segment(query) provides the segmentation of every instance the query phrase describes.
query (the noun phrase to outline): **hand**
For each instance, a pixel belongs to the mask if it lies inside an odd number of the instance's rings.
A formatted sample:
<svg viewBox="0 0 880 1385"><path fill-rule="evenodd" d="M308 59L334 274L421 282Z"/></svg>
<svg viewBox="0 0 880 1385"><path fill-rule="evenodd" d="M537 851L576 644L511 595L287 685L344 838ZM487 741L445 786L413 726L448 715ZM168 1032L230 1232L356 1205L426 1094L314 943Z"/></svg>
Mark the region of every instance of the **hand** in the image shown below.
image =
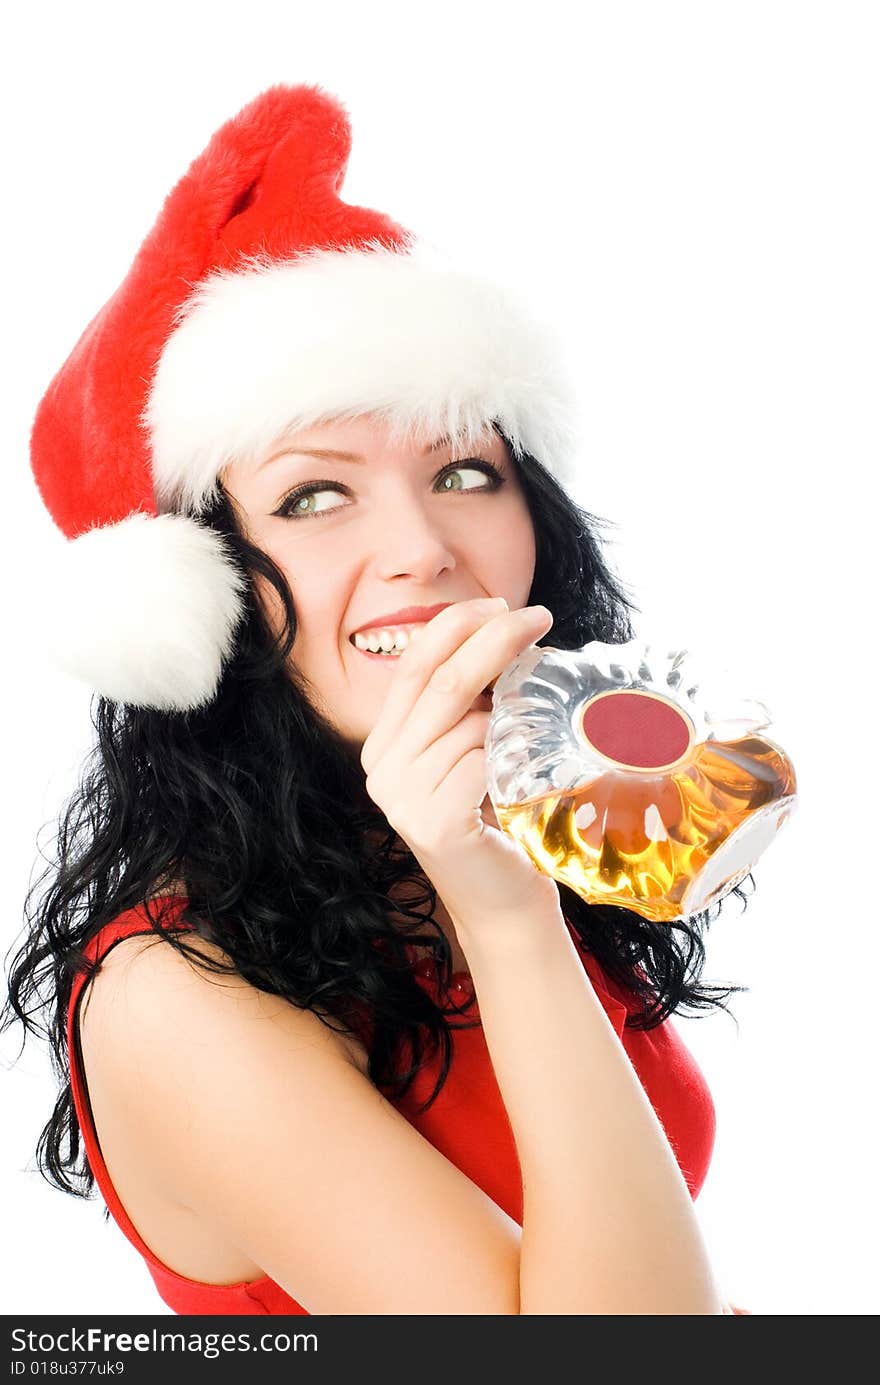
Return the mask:
<svg viewBox="0 0 880 1385"><path fill-rule="evenodd" d="M515 918L561 910L557 884L537 868L515 839L498 828L487 800L485 739L491 711L472 706L481 693L522 651L542 637L552 625L552 615L543 606L510 611L501 597L490 602L472 600L448 607L432 619L399 657L380 716L361 749L361 763L367 774L366 791L416 857L448 910L457 932L463 919L468 932L514 925Z"/></svg>

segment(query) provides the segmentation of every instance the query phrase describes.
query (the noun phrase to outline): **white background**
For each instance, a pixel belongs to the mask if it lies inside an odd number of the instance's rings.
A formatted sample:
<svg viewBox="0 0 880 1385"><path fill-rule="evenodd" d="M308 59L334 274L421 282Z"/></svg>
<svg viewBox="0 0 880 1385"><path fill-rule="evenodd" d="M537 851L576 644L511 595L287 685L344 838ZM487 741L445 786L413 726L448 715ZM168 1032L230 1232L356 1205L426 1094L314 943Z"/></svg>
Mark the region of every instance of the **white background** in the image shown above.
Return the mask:
<svg viewBox="0 0 880 1385"><path fill-rule="evenodd" d="M734 671L740 692L765 700L800 776L801 807L760 863L747 911L730 899L710 934L707 978L748 984L729 1017L676 1021L712 1087L719 1121L714 1161L697 1209L726 1295L760 1314L872 1314L878 1310L876 1141L875 635L878 328L878 14L874 4L826 3L502 4L281 5L252 0L248 4L16 6L7 24L3 235L5 519L7 815L4 828L2 948L16 940L27 883L91 739L88 690L46 669L42 634L64 609L41 573L58 536L31 483L26 440L36 403L87 322L118 285L172 185L222 122L271 83L318 82L347 105L355 137L343 198L377 208L450 250L469 251L518 283L562 335L580 391L584 433L575 492L586 508L615 522L609 556L642 608L638 632L669 638ZM56 1091L44 1052L30 1043L16 1066L17 1034L4 1045L2 1169L5 1312L164 1312L141 1258L98 1209L51 1189L34 1170L33 1150Z"/></svg>

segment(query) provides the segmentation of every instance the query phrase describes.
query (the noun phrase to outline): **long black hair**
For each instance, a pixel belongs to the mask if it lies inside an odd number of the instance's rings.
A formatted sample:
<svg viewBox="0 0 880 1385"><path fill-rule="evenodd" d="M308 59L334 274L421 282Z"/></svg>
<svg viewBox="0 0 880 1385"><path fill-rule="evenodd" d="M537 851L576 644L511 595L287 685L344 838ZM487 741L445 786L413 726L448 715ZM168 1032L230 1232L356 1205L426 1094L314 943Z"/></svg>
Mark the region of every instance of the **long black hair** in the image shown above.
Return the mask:
<svg viewBox="0 0 880 1385"><path fill-rule="evenodd" d="M26 894L24 939L12 960L0 1031L17 1019L27 1032L45 1036L61 1093L37 1144L37 1163L46 1180L72 1195L89 1196L95 1183L81 1141L71 1091L65 1020L75 971L94 969L82 951L96 932L125 911L139 906L154 931L204 969L217 972L224 965L187 946L185 933L162 929L168 899L154 898L158 882L181 881L186 891L181 919L203 938L217 944L246 981L314 1012L340 1033L356 1034L368 1048L370 1080L392 1100L405 1096L424 1060L442 1052L437 1081L421 1111L431 1105L446 1079L452 1055L451 1029L480 1023L468 1017L469 1003L440 1005L416 982L407 963L406 943L431 950L444 990L451 979L450 944L433 918L438 896L412 855L365 792L363 768L332 725L316 711L306 680L286 662L298 628L290 588L274 561L245 538L223 487L201 521L219 530L248 580L244 615L215 700L186 714L144 709L97 697L90 708L96 739L55 830L55 858ZM558 648L577 649L592 639L618 644L632 638L631 611L638 610L603 558L597 532L605 522L583 510L536 459L512 454L535 530L536 566L528 603L548 606L555 620L544 640ZM671 924L654 924L624 908L591 905L561 884L560 903L581 947L639 1000L626 1024L651 1029L675 1011L720 1008L737 987L701 985L709 911ZM256 576L273 586L284 609L283 629L273 636L257 593Z"/></svg>

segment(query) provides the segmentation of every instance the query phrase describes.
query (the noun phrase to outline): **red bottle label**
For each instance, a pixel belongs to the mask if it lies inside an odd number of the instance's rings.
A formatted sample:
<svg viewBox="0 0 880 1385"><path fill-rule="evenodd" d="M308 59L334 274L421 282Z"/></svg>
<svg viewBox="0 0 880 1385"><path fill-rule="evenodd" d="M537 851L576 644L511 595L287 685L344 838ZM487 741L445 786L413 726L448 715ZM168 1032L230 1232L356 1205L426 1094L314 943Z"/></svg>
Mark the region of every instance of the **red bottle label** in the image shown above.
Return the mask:
<svg viewBox="0 0 880 1385"><path fill-rule="evenodd" d="M605 757L625 767L644 769L655 769L674 764L686 753L692 741L693 727L677 707L656 695L642 692L611 692L599 694L588 703L582 715L582 731L592 747Z"/></svg>

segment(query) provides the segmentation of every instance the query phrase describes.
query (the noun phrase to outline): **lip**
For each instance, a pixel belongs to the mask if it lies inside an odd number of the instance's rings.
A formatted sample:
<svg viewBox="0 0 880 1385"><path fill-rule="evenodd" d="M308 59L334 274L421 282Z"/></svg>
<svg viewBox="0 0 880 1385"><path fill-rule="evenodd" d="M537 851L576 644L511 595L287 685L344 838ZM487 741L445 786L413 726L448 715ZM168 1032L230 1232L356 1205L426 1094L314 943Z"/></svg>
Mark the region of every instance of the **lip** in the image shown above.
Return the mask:
<svg viewBox="0 0 880 1385"><path fill-rule="evenodd" d="M427 622L440 612L455 603L449 602L443 602L430 606L415 606L406 608L371 619L350 632L350 638L355 634L372 629L387 628L392 626L418 622Z"/></svg>

